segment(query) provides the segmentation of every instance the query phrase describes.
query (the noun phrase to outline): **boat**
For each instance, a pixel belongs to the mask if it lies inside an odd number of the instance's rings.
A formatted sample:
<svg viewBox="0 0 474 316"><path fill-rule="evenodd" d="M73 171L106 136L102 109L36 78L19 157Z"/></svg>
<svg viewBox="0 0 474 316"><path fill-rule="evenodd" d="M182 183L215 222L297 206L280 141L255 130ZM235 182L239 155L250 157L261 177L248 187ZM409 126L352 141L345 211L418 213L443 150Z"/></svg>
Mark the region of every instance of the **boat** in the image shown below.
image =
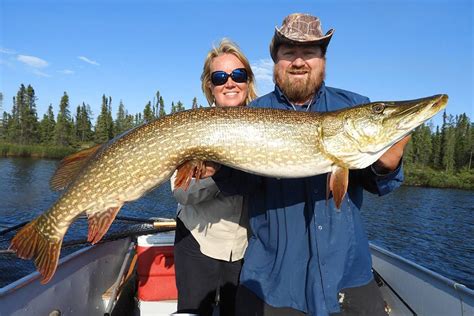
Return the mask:
<svg viewBox="0 0 474 316"><path fill-rule="evenodd" d="M41 277L38 272L34 272L0 289L0 316L45 315L55 316L64 315L169 315L175 313L177 308L173 255L174 223L167 222L167 231L161 231L136 237L126 237L83 248L61 259L54 277L45 286L39 282ZM455 282L378 246L370 244L374 275L386 303L386 308L390 316L407 315L474 316L474 291L463 285Z"/></svg>

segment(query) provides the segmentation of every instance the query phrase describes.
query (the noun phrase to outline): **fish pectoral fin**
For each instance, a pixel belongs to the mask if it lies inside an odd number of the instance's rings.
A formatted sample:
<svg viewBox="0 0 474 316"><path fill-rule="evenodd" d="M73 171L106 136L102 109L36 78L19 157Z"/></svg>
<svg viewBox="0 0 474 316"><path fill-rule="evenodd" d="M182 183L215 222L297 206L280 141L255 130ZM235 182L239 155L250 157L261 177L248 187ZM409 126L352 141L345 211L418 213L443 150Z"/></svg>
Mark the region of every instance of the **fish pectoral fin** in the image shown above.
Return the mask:
<svg viewBox="0 0 474 316"><path fill-rule="evenodd" d="M108 208L104 211L98 212L87 212L89 228L88 235L88 241L94 244L100 241L107 232L119 211L122 205Z"/></svg>
<svg viewBox="0 0 474 316"><path fill-rule="evenodd" d="M62 238L55 240L51 240L46 238L41 234L38 231L36 227L37 219L35 219L20 230L14 237L11 242L9 249L14 250L19 258L26 259L34 258L35 265L42 276L41 283L44 284L48 283L54 274L56 270L59 258L60 250L62 243Z"/></svg>
<svg viewBox="0 0 474 316"><path fill-rule="evenodd" d="M66 157L61 161L59 166L56 170L50 181L50 186L52 190L61 190L67 187L77 176L87 163L97 152L101 147L102 149L103 143L95 146L78 152L73 154Z"/></svg>
<svg viewBox="0 0 474 316"><path fill-rule="evenodd" d="M349 173L349 169L338 166L334 166L331 174L328 174L328 184L327 182L328 189L326 190L327 194L326 199L329 200L329 192L332 192L333 198L337 209L340 209L343 199L347 191L348 187Z"/></svg>
<svg viewBox="0 0 474 316"><path fill-rule="evenodd" d="M201 175L205 174L206 170L204 161L200 160L189 160L180 165L177 169L177 173L174 184L175 189L181 188L187 190L190 184L193 177L199 182Z"/></svg>

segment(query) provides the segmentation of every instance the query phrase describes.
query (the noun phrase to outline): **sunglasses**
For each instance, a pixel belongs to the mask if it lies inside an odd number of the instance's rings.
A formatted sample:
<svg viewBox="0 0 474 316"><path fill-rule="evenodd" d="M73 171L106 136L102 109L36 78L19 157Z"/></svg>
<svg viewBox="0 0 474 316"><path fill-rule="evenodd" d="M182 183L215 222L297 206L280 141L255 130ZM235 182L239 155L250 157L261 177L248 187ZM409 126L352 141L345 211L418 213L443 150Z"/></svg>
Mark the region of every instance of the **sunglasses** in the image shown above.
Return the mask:
<svg viewBox="0 0 474 316"><path fill-rule="evenodd" d="M248 76L246 69L242 68L239 68L235 69L229 74L224 71L216 71L211 74L211 81L214 86L218 86L223 85L227 82L229 77L231 77L234 82L238 83L242 83L247 82Z"/></svg>

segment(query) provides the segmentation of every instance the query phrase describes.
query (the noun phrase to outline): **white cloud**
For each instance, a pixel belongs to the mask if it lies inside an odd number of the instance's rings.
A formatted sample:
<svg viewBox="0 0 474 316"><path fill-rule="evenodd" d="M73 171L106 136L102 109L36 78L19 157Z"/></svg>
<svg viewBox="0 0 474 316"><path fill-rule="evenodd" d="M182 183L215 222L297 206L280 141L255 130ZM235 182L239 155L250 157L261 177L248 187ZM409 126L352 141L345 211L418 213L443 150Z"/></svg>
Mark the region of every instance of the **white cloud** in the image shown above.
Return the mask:
<svg viewBox="0 0 474 316"><path fill-rule="evenodd" d="M16 54L16 52L10 49L0 47L0 53L9 54Z"/></svg>
<svg viewBox="0 0 474 316"><path fill-rule="evenodd" d="M274 87L273 78L273 68L274 64L271 59L261 59L251 64L251 66L254 73L258 89L259 95L265 94L271 91L273 91Z"/></svg>
<svg viewBox="0 0 474 316"><path fill-rule="evenodd" d="M29 66L36 68L43 68L48 66L48 62L40 58L33 56L22 55L18 55L17 58L17 60Z"/></svg>
<svg viewBox="0 0 474 316"><path fill-rule="evenodd" d="M57 72L65 75L71 75L75 74L75 71L68 69L63 69L65 70L61 70Z"/></svg>
<svg viewBox="0 0 474 316"><path fill-rule="evenodd" d="M42 77L46 77L48 78L52 76L48 74L41 71L37 69L33 69L33 73L38 76Z"/></svg>
<svg viewBox="0 0 474 316"><path fill-rule="evenodd" d="M99 66L101 65L97 62L86 57L82 56L78 56L79 59L85 62L93 65Z"/></svg>

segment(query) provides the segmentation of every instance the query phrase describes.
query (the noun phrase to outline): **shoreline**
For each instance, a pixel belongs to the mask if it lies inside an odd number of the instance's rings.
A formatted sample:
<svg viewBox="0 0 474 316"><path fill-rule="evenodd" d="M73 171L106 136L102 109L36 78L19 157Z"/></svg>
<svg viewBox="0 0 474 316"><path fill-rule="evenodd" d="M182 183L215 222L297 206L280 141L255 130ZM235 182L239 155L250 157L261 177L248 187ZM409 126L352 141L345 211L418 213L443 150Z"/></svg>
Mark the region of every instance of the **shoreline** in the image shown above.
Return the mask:
<svg viewBox="0 0 474 316"><path fill-rule="evenodd" d="M0 143L0 157L5 158L9 157L14 158L28 158L51 159L61 159L69 155L78 151L77 149L71 147L59 146L51 146L35 144L27 145L23 145L7 143Z"/></svg>
<svg viewBox="0 0 474 316"><path fill-rule="evenodd" d="M447 189L457 189L470 191L474 191L474 170L463 169L455 173L451 173L439 170L435 170L429 167L414 165L405 165L405 179L403 185L408 186ZM36 145L23 145L7 143L0 143L0 158L22 158L45 159L52 159L59 160L82 149L77 149L72 147Z"/></svg>

